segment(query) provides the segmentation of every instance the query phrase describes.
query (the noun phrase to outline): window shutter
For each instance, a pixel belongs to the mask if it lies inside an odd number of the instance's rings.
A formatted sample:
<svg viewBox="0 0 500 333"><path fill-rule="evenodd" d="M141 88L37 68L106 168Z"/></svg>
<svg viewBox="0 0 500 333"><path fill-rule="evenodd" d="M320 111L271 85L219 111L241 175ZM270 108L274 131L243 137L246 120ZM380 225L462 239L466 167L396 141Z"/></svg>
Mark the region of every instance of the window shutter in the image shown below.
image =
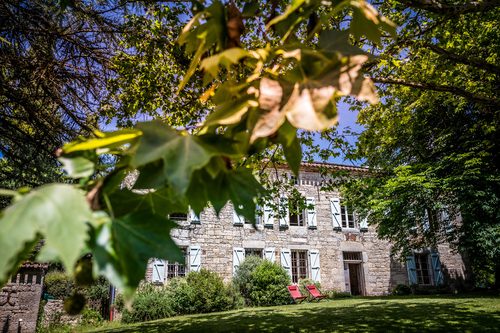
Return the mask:
<svg viewBox="0 0 500 333"><path fill-rule="evenodd" d="M365 217L361 219L359 227L360 227L360 231L368 231L368 216Z"/></svg>
<svg viewBox="0 0 500 333"><path fill-rule="evenodd" d="M423 228L424 232L425 232L429 231L430 225L429 214L428 209L425 209L424 213L423 222Z"/></svg>
<svg viewBox="0 0 500 333"><path fill-rule="evenodd" d="M196 245L192 245L194 246L190 246L189 251L190 271L194 271L197 272L200 270L201 266L201 250L200 246Z"/></svg>
<svg viewBox="0 0 500 333"><path fill-rule="evenodd" d="M431 262L433 271L433 275L434 283L437 286L441 285L444 283L442 270L441 269L441 265L440 261L439 254L435 252L434 252L432 253L431 254Z"/></svg>
<svg viewBox="0 0 500 333"><path fill-rule="evenodd" d="M289 216L288 199L285 197L281 197L280 200L280 216L279 221L280 227L287 227L289 224ZM284 216L281 215L285 214L284 215Z"/></svg>
<svg viewBox="0 0 500 333"><path fill-rule="evenodd" d="M264 223L265 226L273 226L274 224L274 213L272 207L265 205L263 209L263 213Z"/></svg>
<svg viewBox="0 0 500 333"><path fill-rule="evenodd" d="M317 282L320 282L320 258L319 251L317 250L310 250L309 252L309 256L311 271L311 279Z"/></svg>
<svg viewBox="0 0 500 333"><path fill-rule="evenodd" d="M157 283L164 283L165 281L165 261L161 259L154 259L152 265L153 270L152 277L152 282Z"/></svg>
<svg viewBox="0 0 500 333"><path fill-rule="evenodd" d="M245 259L245 250L242 248L233 248L233 275L235 274L237 269Z"/></svg>
<svg viewBox="0 0 500 333"><path fill-rule="evenodd" d="M316 228L317 226L316 208L315 205L315 198L311 197L307 197L306 200L307 206L312 206L312 208L308 207L307 210L307 221L308 227L312 228Z"/></svg>
<svg viewBox="0 0 500 333"><path fill-rule="evenodd" d="M338 198L331 198L330 201L331 212L332 216L332 220L333 228L339 231L342 227L341 220L341 214L340 199Z"/></svg>
<svg viewBox="0 0 500 333"><path fill-rule="evenodd" d="M276 259L275 256L275 248L273 247L269 247L271 248L265 248L264 251L264 258L269 261L274 263Z"/></svg>
<svg viewBox="0 0 500 333"><path fill-rule="evenodd" d="M417 274L416 269L415 258L412 254L412 256L407 256L407 260L406 262L408 274L409 284L412 285L418 284Z"/></svg>
<svg viewBox="0 0 500 333"><path fill-rule="evenodd" d="M281 250L280 262L281 260L281 265L287 272L290 277L291 277L291 253L289 249L283 248Z"/></svg>
<svg viewBox="0 0 500 333"><path fill-rule="evenodd" d="M190 222L195 224L199 224L201 221L200 216L196 215L194 211L191 209L189 209L189 214ZM201 213L200 214L201 216Z"/></svg>
<svg viewBox="0 0 500 333"><path fill-rule="evenodd" d="M236 211L236 210L233 205L233 224L238 225L245 223L244 222L244 217L240 216Z"/></svg>

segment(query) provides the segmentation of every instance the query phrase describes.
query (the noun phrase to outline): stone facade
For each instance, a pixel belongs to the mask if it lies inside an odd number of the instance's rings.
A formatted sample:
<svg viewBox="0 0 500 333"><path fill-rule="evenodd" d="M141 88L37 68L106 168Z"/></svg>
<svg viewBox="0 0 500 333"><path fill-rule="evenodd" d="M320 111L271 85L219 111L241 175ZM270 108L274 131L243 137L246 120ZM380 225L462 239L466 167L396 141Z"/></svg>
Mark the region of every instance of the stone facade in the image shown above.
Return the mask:
<svg viewBox="0 0 500 333"><path fill-rule="evenodd" d="M296 188L306 197L313 199L315 210L315 226L290 226L283 228L280 224L279 218L275 217L272 226L263 222L255 228L250 224L235 224L233 208L231 204L226 205L217 218L213 209L205 209L197 221L189 219L180 223L180 227L172 231L172 236L178 245L186 249L186 257L187 270L197 270L201 267L217 272L227 281L231 280L238 256L236 252L245 249L260 249L265 257L288 267L286 251L306 251L307 276L321 281L322 288L355 292L364 295L387 295L398 283L408 284L408 275L406 266L393 259L390 254L391 244L378 238L373 227L361 228L337 228L332 213L332 200L339 200L339 194L335 192L325 192L320 189L323 181L318 172L314 172L314 165L309 165L309 171L302 171ZM463 265L459 256L452 254L448 247L440 247L442 264L454 275L463 275ZM163 264L157 265L151 261L146 276L147 280L168 280L168 265ZM347 167L354 172L363 172L364 169ZM319 252L319 263L314 256Z"/></svg>
<svg viewBox="0 0 500 333"><path fill-rule="evenodd" d="M43 277L46 265L26 263L12 279L1 289L0 300L0 329L4 332L35 332L36 328L39 307L42 291Z"/></svg>

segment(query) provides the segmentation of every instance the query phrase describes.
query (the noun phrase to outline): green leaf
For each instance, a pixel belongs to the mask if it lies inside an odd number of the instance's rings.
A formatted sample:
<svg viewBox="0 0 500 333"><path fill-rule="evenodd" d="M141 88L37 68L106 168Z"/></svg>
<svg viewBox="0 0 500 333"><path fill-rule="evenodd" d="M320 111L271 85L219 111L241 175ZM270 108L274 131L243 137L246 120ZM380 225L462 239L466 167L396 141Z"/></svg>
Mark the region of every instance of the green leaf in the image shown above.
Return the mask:
<svg viewBox="0 0 500 333"><path fill-rule="evenodd" d="M234 47L209 57L202 60L200 64L200 68L202 69L213 78L218 78L219 66L222 66L229 70L233 64L237 64L241 59L248 56L249 52L241 48Z"/></svg>
<svg viewBox="0 0 500 333"><path fill-rule="evenodd" d="M90 177L94 172L94 163L90 160L82 156L78 156L74 157L61 157L57 159L63 164L63 169L65 170L69 177L76 179L81 178Z"/></svg>
<svg viewBox="0 0 500 333"><path fill-rule="evenodd" d="M104 133L96 131L94 134L96 134L97 138L91 138L81 141L72 142L68 144L64 145L63 149L64 153L68 154L73 152L90 150L94 150L100 148L115 148L134 141L136 139L141 136L142 133L138 130L132 129L126 129L108 133Z"/></svg>
<svg viewBox="0 0 500 333"><path fill-rule="evenodd" d="M146 210L158 215L165 216L172 212L187 211L189 206L182 200L179 197L171 188L164 188L159 190L150 190L146 193L142 194L124 189L113 192L109 197L112 207L114 216L119 217L133 212Z"/></svg>
<svg viewBox="0 0 500 333"><path fill-rule="evenodd" d="M340 31L332 30L322 31L319 37L319 46L322 50L326 51L335 52L339 52L344 55L348 55L367 54L362 49L352 45L349 42L349 31L345 30Z"/></svg>
<svg viewBox="0 0 500 333"><path fill-rule="evenodd" d="M247 112L249 108L258 106L258 103L254 100L252 96L246 95L241 97L234 100L231 100L216 107L214 112L211 113L207 118L203 126L223 125L227 125L234 124L240 122L242 118Z"/></svg>
<svg viewBox="0 0 500 333"><path fill-rule="evenodd" d="M227 186L229 197L235 208L236 212L254 223L255 223L255 216L256 204L255 204L257 197L264 193L265 191L261 184L255 179L250 169L240 168L227 173L227 178L225 183Z"/></svg>
<svg viewBox="0 0 500 333"><path fill-rule="evenodd" d="M139 142L136 152L131 161L131 165L136 168L143 165L159 160L163 160L163 170L169 184L176 190L182 194L184 194L190 182L192 173L206 165L215 154L213 150L202 145L196 137L179 135L176 131L158 121L138 124L138 127L144 132Z"/></svg>
<svg viewBox="0 0 500 333"><path fill-rule="evenodd" d="M285 10L282 14L278 16L273 19L268 23L267 23L266 27L268 30L271 26L276 24L286 19L293 13L298 10L300 6L306 2L305 0L293 0L292 2Z"/></svg>
<svg viewBox="0 0 500 333"><path fill-rule="evenodd" d="M5 210L0 220L0 227L2 231L0 235L0 281L4 282L8 274L12 272L19 260L18 256L28 248L37 238L39 234L45 237L45 246L49 252L56 252L67 270L71 271L75 262L79 257L85 245L85 240L87 236L87 227L86 223L93 218L83 192L69 185L61 184L52 184L43 186L31 192Z"/></svg>
<svg viewBox="0 0 500 333"><path fill-rule="evenodd" d="M124 284L134 290L138 285L140 281L144 279L148 259L153 258L159 258L166 259L173 262L183 262L184 258L182 253L170 236L171 229L176 227L175 223L163 216L156 215L148 211L143 211L130 214L113 220L111 229L112 235L113 247L115 251L124 275Z"/></svg>
<svg viewBox="0 0 500 333"><path fill-rule="evenodd" d="M302 157L302 149L300 143L300 141L295 136L295 138L290 145L287 145L286 142L282 145L285 157L287 161L290 168L296 176L298 176Z"/></svg>
<svg viewBox="0 0 500 333"><path fill-rule="evenodd" d="M134 189L149 189L165 187L167 184L166 177L163 170L163 160L159 160L154 162L149 163L142 167L138 168L139 175L135 182L133 186Z"/></svg>

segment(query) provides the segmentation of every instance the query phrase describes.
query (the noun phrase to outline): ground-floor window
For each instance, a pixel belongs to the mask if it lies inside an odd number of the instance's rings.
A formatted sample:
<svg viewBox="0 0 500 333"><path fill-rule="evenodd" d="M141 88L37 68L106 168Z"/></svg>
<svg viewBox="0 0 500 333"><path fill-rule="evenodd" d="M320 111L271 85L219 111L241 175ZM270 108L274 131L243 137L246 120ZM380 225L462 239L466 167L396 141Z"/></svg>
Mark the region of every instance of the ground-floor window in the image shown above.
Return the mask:
<svg viewBox="0 0 500 333"><path fill-rule="evenodd" d="M178 277L184 277L187 272L187 248L181 248L184 257L184 261L179 263L177 262L169 262L165 260L161 259L157 259L153 260L152 266L153 270L152 275L152 282L157 283L163 283L167 280L171 278Z"/></svg>
<svg viewBox="0 0 500 333"><path fill-rule="evenodd" d="M245 257L252 256L256 256L262 258L263 256L263 249L255 248L246 248L245 251Z"/></svg>
<svg viewBox="0 0 500 333"><path fill-rule="evenodd" d="M308 259L307 251L303 250L291 250L291 262L292 282L297 284L299 280L302 279L308 278L308 262L307 257Z"/></svg>
<svg viewBox="0 0 500 333"><path fill-rule="evenodd" d="M420 285L430 285L432 280L431 277L430 267L429 262L429 255L426 253L420 253L422 254L415 253L414 258L415 256L415 261L416 271L418 283Z"/></svg>

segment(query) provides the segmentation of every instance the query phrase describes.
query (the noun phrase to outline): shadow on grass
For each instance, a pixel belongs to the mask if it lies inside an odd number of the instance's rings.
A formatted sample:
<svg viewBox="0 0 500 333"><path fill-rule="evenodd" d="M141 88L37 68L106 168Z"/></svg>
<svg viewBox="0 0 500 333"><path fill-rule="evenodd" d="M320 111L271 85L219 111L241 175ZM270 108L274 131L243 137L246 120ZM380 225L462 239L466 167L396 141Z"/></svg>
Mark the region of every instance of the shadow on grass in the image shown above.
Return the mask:
<svg viewBox="0 0 500 333"><path fill-rule="evenodd" d="M441 300L437 304L431 300L413 300L406 299L404 302L360 299L355 302L346 302L344 306L336 306L334 301L321 304L314 304L306 306L267 308L257 308L244 311L207 314L202 316L181 317L165 320L142 323L132 326L123 326L106 332L237 332L356 332L362 331L381 332L462 331L498 331L500 327L500 311L487 311L476 307L477 301L470 301L469 305L467 299Z"/></svg>

